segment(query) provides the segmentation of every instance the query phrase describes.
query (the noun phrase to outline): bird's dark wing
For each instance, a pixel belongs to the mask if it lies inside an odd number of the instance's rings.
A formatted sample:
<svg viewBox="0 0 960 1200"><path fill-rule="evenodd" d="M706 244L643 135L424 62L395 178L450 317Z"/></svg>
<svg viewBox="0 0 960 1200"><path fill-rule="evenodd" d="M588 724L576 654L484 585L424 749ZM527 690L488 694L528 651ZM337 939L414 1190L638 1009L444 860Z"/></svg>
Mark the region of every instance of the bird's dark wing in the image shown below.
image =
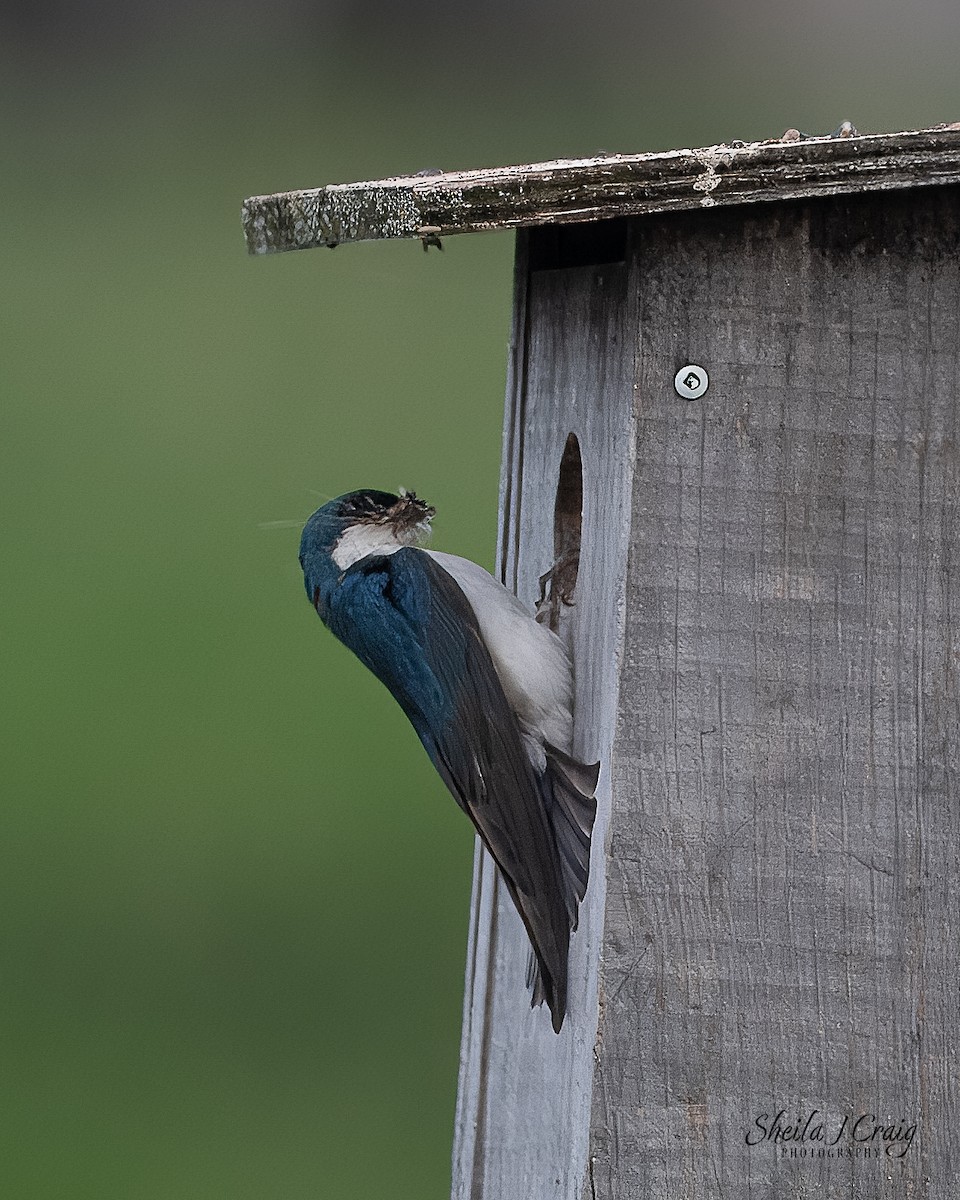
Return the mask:
<svg viewBox="0 0 960 1200"><path fill-rule="evenodd" d="M469 602L451 576L426 553L406 547L389 556L370 556L347 569L332 599L327 620L330 629L382 680L403 708L444 781L473 823L497 864L529 934L543 978L543 991L558 1031L566 1008L567 963L571 921L559 850L539 779L525 748L518 723L508 703Z"/></svg>

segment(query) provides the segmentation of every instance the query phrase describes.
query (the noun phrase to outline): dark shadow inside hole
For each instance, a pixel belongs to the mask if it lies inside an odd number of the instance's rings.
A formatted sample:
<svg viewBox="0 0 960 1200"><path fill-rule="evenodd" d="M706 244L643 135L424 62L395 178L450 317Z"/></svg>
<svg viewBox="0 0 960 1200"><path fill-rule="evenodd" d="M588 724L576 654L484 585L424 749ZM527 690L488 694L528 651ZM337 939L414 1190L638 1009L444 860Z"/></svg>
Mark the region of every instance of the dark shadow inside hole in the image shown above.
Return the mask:
<svg viewBox="0 0 960 1200"><path fill-rule="evenodd" d="M540 580L544 600L540 610L540 619L545 620L554 631L558 631L562 608L573 605L580 557L583 493L582 459L578 439L574 433L569 433L561 459L554 511L554 560L551 570Z"/></svg>
<svg viewBox="0 0 960 1200"><path fill-rule="evenodd" d="M613 218L589 222L540 226L529 230L529 263L531 271L563 269L625 262L627 250L628 218Z"/></svg>

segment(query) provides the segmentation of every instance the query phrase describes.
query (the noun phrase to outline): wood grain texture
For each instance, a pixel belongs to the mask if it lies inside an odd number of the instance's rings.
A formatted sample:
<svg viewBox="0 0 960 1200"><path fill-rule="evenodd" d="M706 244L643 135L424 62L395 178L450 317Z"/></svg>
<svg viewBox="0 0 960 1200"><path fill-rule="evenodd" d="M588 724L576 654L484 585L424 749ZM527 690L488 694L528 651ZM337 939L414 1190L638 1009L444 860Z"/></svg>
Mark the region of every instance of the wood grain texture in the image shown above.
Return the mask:
<svg viewBox="0 0 960 1200"><path fill-rule="evenodd" d="M560 1038L526 1001L524 934L486 856L478 855L454 1161L456 1200L893 1200L951 1195L959 1173L957 1047L960 1036L960 744L957 672L960 551L960 188L941 188L642 218L627 222L623 263L600 238L607 261L589 266L590 228L558 242L544 229L520 237L502 488L502 577L529 601L550 561L555 480L567 432L580 436L585 472L583 551L575 601L563 627L577 666L577 752L604 760L591 881L572 958L571 1014ZM679 399L672 378L685 362L707 367L711 387L700 401Z"/></svg>
<svg viewBox="0 0 960 1200"><path fill-rule="evenodd" d="M649 154L612 156L351 183L249 198L243 203L242 222L249 253L260 254L388 238L410 238L557 223L578 222L626 215L844 193L903 188L960 181L960 129L943 127L930 130L830 139L726 145Z"/></svg>
<svg viewBox="0 0 960 1200"><path fill-rule="evenodd" d="M578 1195L587 1172L594 1047L598 1020L598 961L603 924L604 852L611 779L609 767L616 716L616 685L626 561L636 308L624 264L528 273L528 236L519 238L516 305L508 387L501 499L500 566L503 580L533 607L538 595L538 577L552 566L554 505L560 464L569 432L578 435L583 461L584 501L580 567L573 608L563 609L560 631L572 649L576 673L575 752L586 761L603 760L591 879L572 946L568 1015L560 1036L553 1033L546 1008L531 1010L524 982L528 943L524 931L487 855L478 851L470 942L453 1169L453 1195L459 1200L529 1200Z"/></svg>
<svg viewBox="0 0 960 1200"><path fill-rule="evenodd" d="M758 1200L941 1197L952 1194L960 1169L957 1080L960 877L958 703L960 431L960 190L943 188L658 218L636 223L632 275L639 297L637 435L626 603L626 648L619 691L601 976L601 1014L590 1140L592 1200ZM783 1109L782 1125L824 1124L824 1140L747 1143ZM712 382L703 400L686 403L673 392L673 373L687 361L707 367ZM865 1136L879 1123L917 1131L903 1158L883 1152L904 1142L852 1141L853 1122Z"/></svg>

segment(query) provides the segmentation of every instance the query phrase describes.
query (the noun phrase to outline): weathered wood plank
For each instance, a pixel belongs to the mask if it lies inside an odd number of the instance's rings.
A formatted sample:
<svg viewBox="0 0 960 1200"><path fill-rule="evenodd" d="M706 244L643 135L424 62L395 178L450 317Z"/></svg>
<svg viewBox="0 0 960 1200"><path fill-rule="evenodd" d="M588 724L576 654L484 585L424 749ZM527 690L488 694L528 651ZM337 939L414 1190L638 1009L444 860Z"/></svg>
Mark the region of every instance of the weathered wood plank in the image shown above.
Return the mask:
<svg viewBox="0 0 960 1200"><path fill-rule="evenodd" d="M560 1036L553 1032L546 1009L531 1010L524 981L528 941L487 855L477 855L453 1170L453 1196L458 1200L536 1200L577 1196L588 1171L588 1136L598 1010L598 963L603 924L605 814L609 809L610 759L616 716L616 686L626 560L630 445L632 437L633 358L629 348L635 336L636 310L624 264L528 272L528 240L542 231L518 237L517 297L508 386L501 499L500 567L503 580L532 606L538 597L538 577L552 565L554 504L562 455L570 431L579 438L583 463L583 538L574 607L564 609L559 629L572 649L576 674L575 750L586 762L601 759L600 810L594 834L593 874L572 945L568 1015Z"/></svg>
<svg viewBox="0 0 960 1200"><path fill-rule="evenodd" d="M958 684L960 577L960 188L897 195L844 197L629 221L622 263L610 238L592 238L605 260L589 266L590 228L551 241L548 229L521 236L503 480L502 575L529 601L551 556L553 491L567 431L579 434L584 458L584 530L576 603L562 627L577 661L577 751L604 759L591 882L573 949L570 1018L559 1038L525 1000L525 937L487 862L480 858L468 980L452 1194L459 1200L798 1200L950 1195L960 1170L956 1047L960 1041L960 694ZM672 385L678 366L703 364L712 381L701 401L681 401Z"/></svg>
<svg viewBox="0 0 960 1200"><path fill-rule="evenodd" d="M609 217L863 191L894 189L960 181L960 130L945 127L931 130L830 139L720 146L638 155L620 155L470 171L408 176L248 198L242 207L243 226L249 253L259 254L387 238L420 238L431 232L440 235L565 222L581 222Z"/></svg>
<svg viewBox="0 0 960 1200"><path fill-rule="evenodd" d="M635 277L640 296L637 437L626 605L626 641L615 746L598 1047L590 1146L595 1200L784 1200L814 1195L830 1200L951 1195L960 1172L957 1047L960 1042L960 721L957 667L960 597L960 189L945 188L895 196L844 197L742 212L686 214L637 223ZM686 361L706 366L712 382L703 400L687 403L673 392L674 371ZM825 1140L777 1142L761 1136L782 1109L781 1126L823 1123ZM876 1121L900 1131L900 1142L868 1137Z"/></svg>

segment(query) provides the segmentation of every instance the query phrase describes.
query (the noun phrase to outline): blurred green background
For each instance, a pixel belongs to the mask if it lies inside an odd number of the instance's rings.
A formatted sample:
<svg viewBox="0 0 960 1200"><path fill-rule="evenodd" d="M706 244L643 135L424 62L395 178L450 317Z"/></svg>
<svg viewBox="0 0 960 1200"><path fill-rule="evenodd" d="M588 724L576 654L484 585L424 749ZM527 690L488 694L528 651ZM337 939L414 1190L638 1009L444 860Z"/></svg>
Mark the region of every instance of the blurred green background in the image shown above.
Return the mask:
<svg viewBox="0 0 960 1200"><path fill-rule="evenodd" d="M789 125L824 133L849 116L864 130L910 128L960 118L956 70L960 17L954 4L773 6L506 4L483 7L359 0L319 5L82 5L21 0L0 13L2 252L0 385L4 682L0 897L0 1194L8 1197L185 1200L213 1197L433 1200L447 1195L473 838L389 696L321 627L302 594L295 529L261 526L304 517L326 497L358 486L414 487L439 508L434 544L492 564L513 239L506 234L447 240L443 254L396 242L256 260L244 256L238 209L245 195L436 167L452 168L776 135Z"/></svg>

